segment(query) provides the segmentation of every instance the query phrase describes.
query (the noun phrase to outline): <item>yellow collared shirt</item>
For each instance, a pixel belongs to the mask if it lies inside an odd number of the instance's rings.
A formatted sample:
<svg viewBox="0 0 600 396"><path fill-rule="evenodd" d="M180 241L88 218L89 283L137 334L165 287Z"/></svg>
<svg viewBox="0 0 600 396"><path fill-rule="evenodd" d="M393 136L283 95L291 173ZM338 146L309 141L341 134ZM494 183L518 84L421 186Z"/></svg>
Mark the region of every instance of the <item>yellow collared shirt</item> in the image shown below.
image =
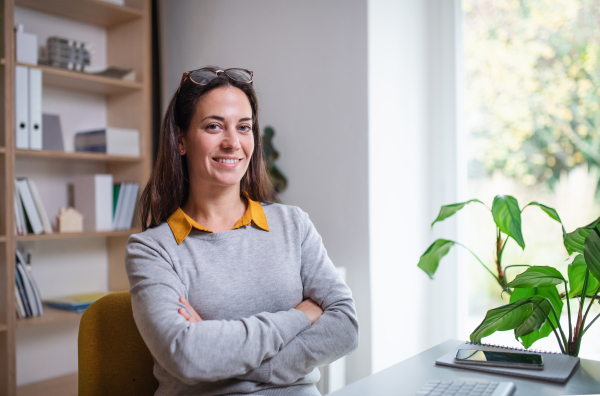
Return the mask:
<svg viewBox="0 0 600 396"><path fill-rule="evenodd" d="M187 237L193 228L206 232L212 233L214 232L200 225L190 217L179 207L167 220L167 221L176 240L178 245ZM266 231L269 231L267 220L263 209L260 203L251 199L246 195L248 203L247 209L243 216L239 219L232 229L236 229L245 226L250 225L252 221L258 227Z"/></svg>

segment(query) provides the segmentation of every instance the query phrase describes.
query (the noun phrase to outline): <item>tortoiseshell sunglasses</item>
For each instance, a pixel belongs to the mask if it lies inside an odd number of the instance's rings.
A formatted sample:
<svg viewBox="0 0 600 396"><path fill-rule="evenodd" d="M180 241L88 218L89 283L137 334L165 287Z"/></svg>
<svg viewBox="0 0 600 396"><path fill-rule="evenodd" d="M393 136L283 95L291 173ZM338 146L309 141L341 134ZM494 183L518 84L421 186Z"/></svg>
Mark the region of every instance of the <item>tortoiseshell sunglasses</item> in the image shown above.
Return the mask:
<svg viewBox="0 0 600 396"><path fill-rule="evenodd" d="M228 77L233 80L244 83L251 83L253 80L253 71L239 68L232 68L224 70L215 70L202 68L199 69L183 73L179 88L180 89L183 85L186 79L189 77L191 81L202 86L206 84L223 73Z"/></svg>

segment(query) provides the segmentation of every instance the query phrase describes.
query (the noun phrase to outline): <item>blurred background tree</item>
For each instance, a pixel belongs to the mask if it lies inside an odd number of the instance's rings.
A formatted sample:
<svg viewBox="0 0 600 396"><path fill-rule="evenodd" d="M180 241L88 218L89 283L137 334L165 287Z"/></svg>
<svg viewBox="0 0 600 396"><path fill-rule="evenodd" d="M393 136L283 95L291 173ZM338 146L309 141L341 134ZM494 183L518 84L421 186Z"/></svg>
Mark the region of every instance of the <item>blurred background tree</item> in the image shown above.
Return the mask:
<svg viewBox="0 0 600 396"><path fill-rule="evenodd" d="M466 96L466 125L469 135L469 178L485 177L497 170L526 186L546 183L551 189L562 173L586 162L590 168L600 167L600 0L463 0L464 19L465 63L467 79Z"/></svg>

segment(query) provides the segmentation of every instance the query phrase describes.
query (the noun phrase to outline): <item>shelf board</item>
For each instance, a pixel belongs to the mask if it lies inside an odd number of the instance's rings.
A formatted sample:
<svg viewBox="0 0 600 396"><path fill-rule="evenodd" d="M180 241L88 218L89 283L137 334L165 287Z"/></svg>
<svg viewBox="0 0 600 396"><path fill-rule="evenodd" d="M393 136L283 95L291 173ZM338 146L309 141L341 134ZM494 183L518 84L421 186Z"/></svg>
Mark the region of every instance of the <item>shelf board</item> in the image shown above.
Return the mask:
<svg viewBox="0 0 600 396"><path fill-rule="evenodd" d="M8 327L8 326L4 324L0 324L0 332L7 331Z"/></svg>
<svg viewBox="0 0 600 396"><path fill-rule="evenodd" d="M40 240L73 239L83 238L100 237L113 237L128 236L132 234L141 232L141 229L132 229L128 230L108 231L102 232L86 231L82 232L72 233L61 233L45 234L33 235L35 234L27 235L21 235L15 236L16 241L36 241Z"/></svg>
<svg viewBox="0 0 600 396"><path fill-rule="evenodd" d="M78 396L78 372L70 374L20 386L17 389L17 396L36 396L40 395L51 396Z"/></svg>
<svg viewBox="0 0 600 396"><path fill-rule="evenodd" d="M107 28L137 19L142 18L143 14L142 11L131 7L122 6L99 0L15 0L15 5L75 20L82 22L96 25Z"/></svg>
<svg viewBox="0 0 600 396"><path fill-rule="evenodd" d="M103 76L98 76L86 73L57 68L43 65L32 65L19 63L16 65L37 68L42 70L42 81L44 86L108 95L137 91L143 89L143 83L126 81Z"/></svg>
<svg viewBox="0 0 600 396"><path fill-rule="evenodd" d="M4 235L0 236L0 243L2 243L6 242L6 236L2 236Z"/></svg>
<svg viewBox="0 0 600 396"><path fill-rule="evenodd" d="M110 155L99 153L77 152L69 152L45 150L28 150L16 149L14 154L18 157L32 157L53 159L60 160L71 160L92 161L115 162L131 162L133 163L141 161L140 157Z"/></svg>
<svg viewBox="0 0 600 396"><path fill-rule="evenodd" d="M7 151L6 150L5 147L0 147L0 153L3 154Z"/></svg>
<svg viewBox="0 0 600 396"><path fill-rule="evenodd" d="M17 319L17 328L36 326L51 323L67 321L81 318L82 313L76 313L65 310L57 309L44 305L43 309L44 313L42 316L29 318Z"/></svg>

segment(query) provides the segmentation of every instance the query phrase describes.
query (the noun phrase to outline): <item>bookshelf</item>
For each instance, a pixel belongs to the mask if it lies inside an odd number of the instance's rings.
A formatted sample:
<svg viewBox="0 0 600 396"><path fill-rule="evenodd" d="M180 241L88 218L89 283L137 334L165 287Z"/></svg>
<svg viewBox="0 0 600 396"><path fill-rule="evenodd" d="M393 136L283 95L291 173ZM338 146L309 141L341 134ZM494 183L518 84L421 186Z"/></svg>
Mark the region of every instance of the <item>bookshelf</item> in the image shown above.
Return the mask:
<svg viewBox="0 0 600 396"><path fill-rule="evenodd" d="M18 363L21 353L18 347L21 332L26 332L27 337L38 337L35 344L43 344L46 329L53 329L47 333L55 333L69 325L71 333L82 315L44 306L44 316L17 320L15 309L15 251L17 243L35 244L37 252L59 243L61 256L67 263L71 252L68 247L91 243L102 248L101 254L89 253L91 261L104 259L105 276L108 291L128 290L128 282L124 267L125 246L128 236L141 231L136 218L130 230L18 236L14 234L14 177L19 176L31 176L34 180L43 179L40 193L52 195L52 189L65 190L74 173L111 173L115 183L137 181L142 188L149 178L152 160L151 135L151 49L150 0L125 0L124 7L100 0L0 0L2 16L0 23L3 30L0 58L0 88L2 92L0 115L0 205L5 210L0 210L0 395L63 395L76 394L77 374L72 372L32 381L20 381L23 385L18 386L19 371L24 365ZM100 45L107 65L135 69L137 81L126 81L39 65L25 65L42 70L44 113L47 105L54 110L80 98L99 104L98 114L105 114L105 126L140 130L141 157L116 156L96 153L41 151L15 149L14 69L18 64L15 59L14 26L18 16L32 14L45 19L45 29L59 28L57 20L73 21L72 26L88 26L103 35L105 43ZM57 285L67 290L80 280L64 279L65 284ZM45 279L36 272L36 279L44 296L43 286ZM38 38L38 45L45 46L45 39ZM53 218L57 214L47 208L49 217ZM63 123L63 138L68 140L67 134ZM53 102L53 95L63 96ZM35 270L37 262L34 255L33 264ZM42 353L40 360L48 357ZM80 37L64 36L75 39Z"/></svg>

